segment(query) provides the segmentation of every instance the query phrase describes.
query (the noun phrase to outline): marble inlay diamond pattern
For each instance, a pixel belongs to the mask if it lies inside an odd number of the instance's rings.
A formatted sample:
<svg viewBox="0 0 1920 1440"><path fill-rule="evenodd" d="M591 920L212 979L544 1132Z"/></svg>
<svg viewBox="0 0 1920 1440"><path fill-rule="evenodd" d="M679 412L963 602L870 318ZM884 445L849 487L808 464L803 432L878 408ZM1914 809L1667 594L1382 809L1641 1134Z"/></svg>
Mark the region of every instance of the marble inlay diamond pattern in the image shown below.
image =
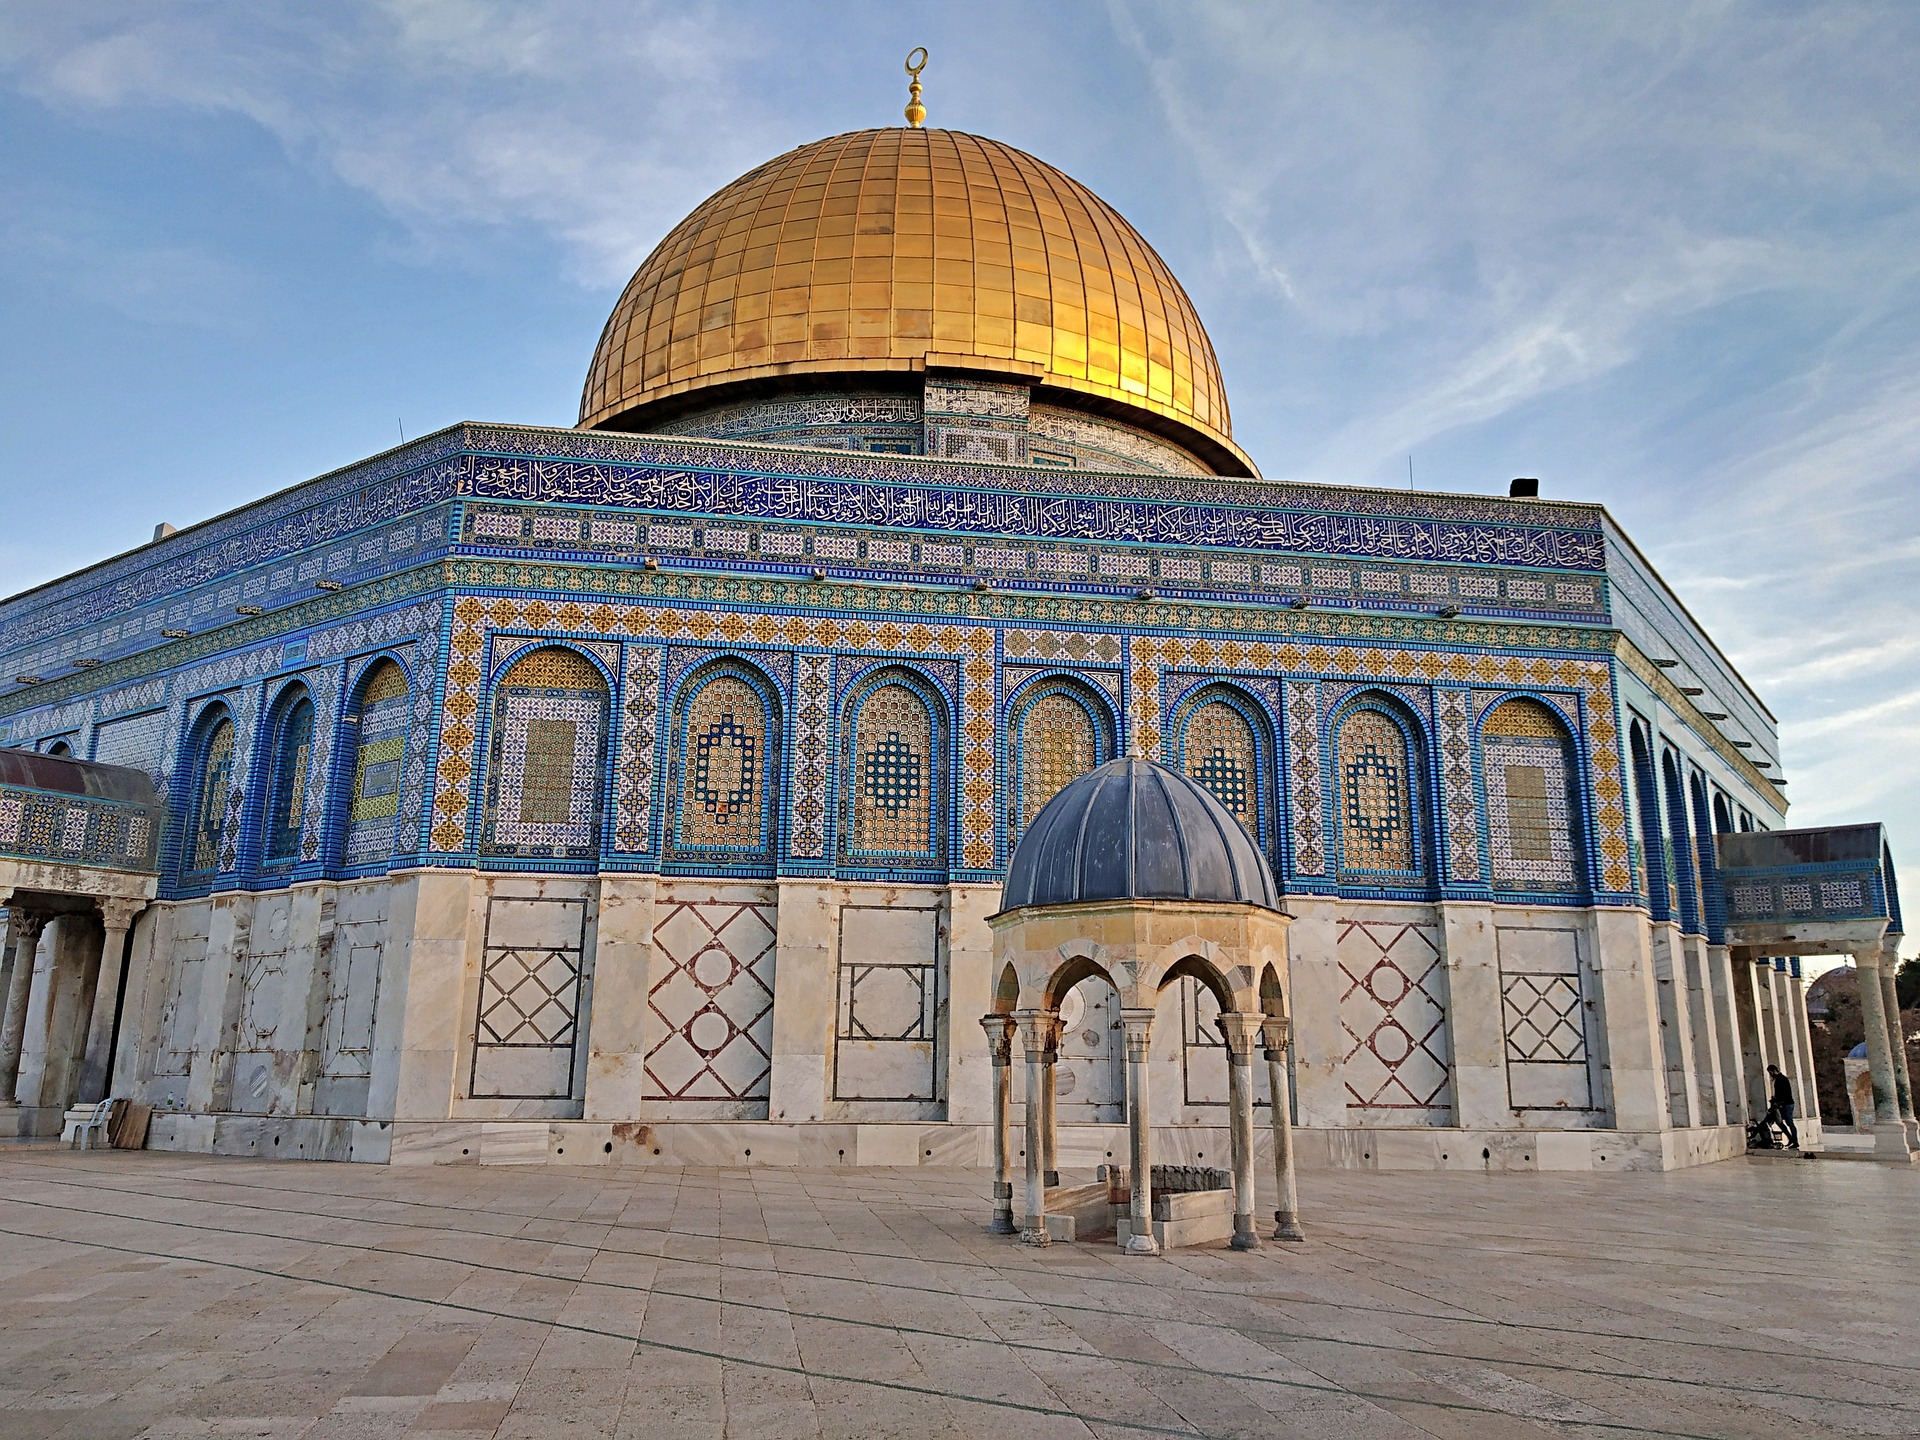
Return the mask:
<svg viewBox="0 0 1920 1440"><path fill-rule="evenodd" d="M665 1028L664 1036L645 1057L645 1099L656 1101L765 1102L770 1093L776 906L715 900L662 904L656 912L654 943L663 974L650 988L648 1005Z"/></svg>
<svg viewBox="0 0 1920 1440"><path fill-rule="evenodd" d="M1337 933L1336 956L1342 988L1338 1011L1347 1042L1341 1072L1350 1111L1389 1113L1419 1123L1452 1124L1449 1027L1445 975L1437 926L1417 923L1342 919Z"/></svg>
<svg viewBox="0 0 1920 1440"><path fill-rule="evenodd" d="M1509 1062L1585 1062L1586 1052L1581 996L1577 976L1521 973L1505 976L1506 1052Z"/></svg>

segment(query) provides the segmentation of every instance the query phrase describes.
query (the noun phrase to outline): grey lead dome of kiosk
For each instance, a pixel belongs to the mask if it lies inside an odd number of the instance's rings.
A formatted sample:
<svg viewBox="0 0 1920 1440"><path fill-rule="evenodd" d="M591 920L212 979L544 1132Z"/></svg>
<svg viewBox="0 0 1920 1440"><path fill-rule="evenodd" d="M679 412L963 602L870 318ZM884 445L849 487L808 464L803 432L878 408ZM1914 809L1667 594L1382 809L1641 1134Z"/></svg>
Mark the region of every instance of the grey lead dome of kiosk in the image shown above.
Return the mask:
<svg viewBox="0 0 1920 1440"><path fill-rule="evenodd" d="M1003 912L1027 906L1139 899L1171 899L1251 904L1280 910L1278 892L1268 864L1242 825L1210 792L1191 778L1133 754L1105 763L1063 788L1040 812L1015 850L1003 892Z"/></svg>

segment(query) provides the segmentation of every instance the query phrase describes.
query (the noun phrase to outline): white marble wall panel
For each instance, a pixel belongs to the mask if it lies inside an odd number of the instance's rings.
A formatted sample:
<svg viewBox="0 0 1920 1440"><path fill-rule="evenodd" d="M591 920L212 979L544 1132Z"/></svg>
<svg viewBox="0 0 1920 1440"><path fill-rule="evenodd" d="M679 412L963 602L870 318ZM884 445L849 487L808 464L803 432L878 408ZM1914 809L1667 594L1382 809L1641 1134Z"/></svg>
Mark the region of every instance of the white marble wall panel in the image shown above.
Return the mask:
<svg viewBox="0 0 1920 1440"><path fill-rule="evenodd" d="M919 907L855 903L840 906L833 1086L834 1100L850 1102L931 1102L940 1098L937 1042L940 999L937 892L928 891L929 904Z"/></svg>

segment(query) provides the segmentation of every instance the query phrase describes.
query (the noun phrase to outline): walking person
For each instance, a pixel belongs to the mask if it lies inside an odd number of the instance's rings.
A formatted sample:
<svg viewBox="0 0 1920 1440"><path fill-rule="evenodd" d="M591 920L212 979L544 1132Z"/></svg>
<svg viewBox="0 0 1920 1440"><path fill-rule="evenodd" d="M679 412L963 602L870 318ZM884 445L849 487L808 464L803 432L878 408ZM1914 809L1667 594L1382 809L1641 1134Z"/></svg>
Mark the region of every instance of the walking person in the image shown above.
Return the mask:
<svg viewBox="0 0 1920 1440"><path fill-rule="evenodd" d="M1771 1080L1772 1095L1768 1116L1769 1122L1777 1121L1787 1133L1789 1149L1800 1149L1795 1121L1795 1096L1791 1083L1777 1065L1769 1064L1767 1070Z"/></svg>

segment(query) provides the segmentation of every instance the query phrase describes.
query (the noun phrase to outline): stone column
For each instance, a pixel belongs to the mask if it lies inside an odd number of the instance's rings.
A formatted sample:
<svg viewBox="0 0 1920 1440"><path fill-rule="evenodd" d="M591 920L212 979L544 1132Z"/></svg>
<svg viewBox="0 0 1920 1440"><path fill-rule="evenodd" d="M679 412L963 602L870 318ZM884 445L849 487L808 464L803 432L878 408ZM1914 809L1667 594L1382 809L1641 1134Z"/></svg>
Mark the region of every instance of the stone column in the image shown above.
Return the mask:
<svg viewBox="0 0 1920 1440"><path fill-rule="evenodd" d="M1706 988L1713 1019L1722 1117L1723 1124L1744 1126L1747 1117L1745 1088L1741 1081L1744 1065L1735 1015L1731 951L1727 945L1709 945L1706 949Z"/></svg>
<svg viewBox="0 0 1920 1440"><path fill-rule="evenodd" d="M1125 1036L1127 1067L1127 1109L1129 1129L1130 1236L1125 1248L1127 1254L1154 1255L1160 1251L1153 1234L1149 1092L1150 1033L1155 1013L1152 1009L1123 1009L1121 1013Z"/></svg>
<svg viewBox="0 0 1920 1440"><path fill-rule="evenodd" d="M1015 1025L1010 1016L1001 1013L981 1016L980 1024L986 1033L992 1068L993 1195L993 1216L988 1232L999 1236L1017 1233L1012 1217L1010 1079L1011 1048Z"/></svg>
<svg viewBox="0 0 1920 1440"><path fill-rule="evenodd" d="M4 1016L0 1020L0 1105L17 1105L17 1082L25 1033L28 1005L37 949L44 929L51 917L45 913L16 909L9 912L14 916L10 929L13 946L13 962L5 1001Z"/></svg>
<svg viewBox="0 0 1920 1440"><path fill-rule="evenodd" d="M1769 957L1755 974L1760 987L1760 998L1767 1038L1768 1060L1791 1078L1794 1067L1788 1055L1782 1020L1779 991L1780 965Z"/></svg>
<svg viewBox="0 0 1920 1440"><path fill-rule="evenodd" d="M1877 943L1855 952L1863 1021L1875 1108L1874 1128L1876 1157L1904 1161L1909 1160L1911 1151L1906 1129L1899 1117L1891 1051L1891 1031L1886 1017L1885 995L1880 978L1880 947Z"/></svg>
<svg viewBox="0 0 1920 1440"><path fill-rule="evenodd" d="M1045 1117L1042 1092L1050 1077L1045 1055L1054 1033L1054 1015L1043 1010L1022 1010L1014 1014L1026 1061L1025 1142L1025 1207L1019 1239L1026 1245L1043 1246L1051 1243L1045 1221L1045 1181L1042 1161Z"/></svg>
<svg viewBox="0 0 1920 1440"><path fill-rule="evenodd" d="M5 997L10 985L13 963L14 931L18 921L16 912L11 906L10 901L0 901L0 905L8 905L5 929L0 932L0 1014L4 1011Z"/></svg>
<svg viewBox="0 0 1920 1440"><path fill-rule="evenodd" d="M1297 1187L1291 1130L1291 1098L1287 1067L1287 1048L1290 1041L1290 1021L1283 1017L1271 1017L1263 1025L1264 1056L1268 1069L1271 1099L1271 1122L1277 1191L1276 1228L1273 1239L1298 1243L1305 1239L1298 1217Z"/></svg>
<svg viewBox="0 0 1920 1440"><path fill-rule="evenodd" d="M112 1059L112 1047L120 981L123 969L127 933L137 915L148 903L141 898L102 898L98 900L104 931L97 979L87 1031L86 1046L75 1104L90 1105L106 1098Z"/></svg>
<svg viewBox="0 0 1920 1440"><path fill-rule="evenodd" d="M1800 1131L1803 1149L1810 1141L1802 1123L1807 1117L1808 1097L1813 1087L1812 1077L1803 1067L1798 1033L1795 1023L1795 985L1786 961L1781 961L1775 966L1771 981L1779 1040L1783 1058L1780 1062L1783 1073L1787 1074L1794 1089L1796 1104L1796 1129Z"/></svg>
<svg viewBox="0 0 1920 1440"><path fill-rule="evenodd" d="M1734 1003L1741 1036L1742 1091L1748 1122L1764 1117L1769 1101L1765 1068L1768 1061L1764 1023L1758 1000L1758 988L1754 967L1757 962L1750 947L1739 947L1732 952Z"/></svg>
<svg viewBox="0 0 1920 1440"><path fill-rule="evenodd" d="M1674 1125L1690 1127L1698 1123L1698 1106L1691 1069L1691 1031L1685 1005L1685 937L1677 925L1657 921L1648 927L1648 940L1657 1007L1659 1050L1669 1117Z"/></svg>
<svg viewBox="0 0 1920 1440"><path fill-rule="evenodd" d="M1806 984L1796 960L1790 963L1789 997L1797 1052L1800 1058L1801 1071L1806 1077L1807 1092L1799 1098L1802 1111L1816 1121L1823 1121L1818 1102L1817 1079L1813 1066L1808 1019L1806 1009Z"/></svg>
<svg viewBox="0 0 1920 1440"><path fill-rule="evenodd" d="M1709 976L1712 963L1710 945L1701 937L1690 937L1683 945L1687 993L1684 1001L1690 1018L1697 1096L1700 1107L1700 1125L1716 1126L1727 1123L1722 1069L1718 1053L1719 1046L1713 1014Z"/></svg>
<svg viewBox="0 0 1920 1440"><path fill-rule="evenodd" d="M1234 1233L1230 1245L1237 1250L1260 1249L1260 1242L1254 1230L1255 1191L1252 1065L1255 1042L1261 1031L1262 1017L1259 1013L1230 1012L1219 1015L1217 1022L1229 1052L1231 1163L1234 1193Z"/></svg>
<svg viewBox="0 0 1920 1440"><path fill-rule="evenodd" d="M1803 1149L1823 1147L1824 1132L1818 1100L1817 1078L1814 1070L1805 1005L1806 984L1802 977L1800 960L1789 959L1785 988L1787 1012L1798 1073L1804 1077L1804 1088L1796 1093L1799 1106L1798 1126Z"/></svg>
<svg viewBox="0 0 1920 1440"><path fill-rule="evenodd" d="M1906 1138L1911 1146L1920 1138L1917 1132L1911 1077L1897 995L1896 971L1899 965L1898 938L1890 936L1883 941L1880 977L1884 1008L1889 1028L1890 1056L1898 1115L1906 1131Z"/></svg>
<svg viewBox="0 0 1920 1440"><path fill-rule="evenodd" d="M1041 1094L1042 1114L1043 1167L1045 1183L1049 1188L1061 1184L1058 1166L1057 1066L1060 1044L1064 1027L1055 1013L1051 1018L1045 1052Z"/></svg>

